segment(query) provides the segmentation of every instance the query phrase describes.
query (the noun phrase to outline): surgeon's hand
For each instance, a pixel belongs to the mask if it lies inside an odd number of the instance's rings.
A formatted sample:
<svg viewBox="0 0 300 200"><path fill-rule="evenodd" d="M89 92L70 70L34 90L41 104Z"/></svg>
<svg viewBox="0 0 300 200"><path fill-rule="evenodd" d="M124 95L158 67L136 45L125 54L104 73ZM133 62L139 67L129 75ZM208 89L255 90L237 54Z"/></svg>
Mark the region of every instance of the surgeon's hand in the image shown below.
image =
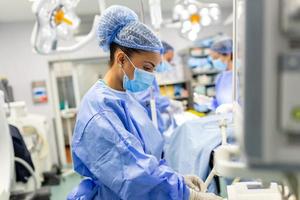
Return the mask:
<svg viewBox="0 0 300 200"><path fill-rule="evenodd" d="M222 198L212 193L207 193L194 191L193 189L190 189L190 195L189 200L223 200Z"/></svg>
<svg viewBox="0 0 300 200"><path fill-rule="evenodd" d="M186 175L185 177L184 175L184 180L186 184L189 188L199 192L203 191L207 188L206 187L204 183L199 177L192 175Z"/></svg>
<svg viewBox="0 0 300 200"><path fill-rule="evenodd" d="M170 105L167 109L170 114L180 114L184 112L184 107L182 102L175 100L170 99Z"/></svg>

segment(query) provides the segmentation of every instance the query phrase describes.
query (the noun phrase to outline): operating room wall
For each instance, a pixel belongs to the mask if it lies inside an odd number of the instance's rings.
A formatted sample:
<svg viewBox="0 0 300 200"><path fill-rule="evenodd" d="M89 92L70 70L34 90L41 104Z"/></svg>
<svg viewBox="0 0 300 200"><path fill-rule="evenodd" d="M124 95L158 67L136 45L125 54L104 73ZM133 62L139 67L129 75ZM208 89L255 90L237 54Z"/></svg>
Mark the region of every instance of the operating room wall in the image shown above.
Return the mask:
<svg viewBox="0 0 300 200"><path fill-rule="evenodd" d="M55 115L52 102L51 90L49 80L49 62L52 61L98 57L105 54L98 49L96 40L92 41L85 47L77 52L50 56L44 56L33 53L30 43L30 39L33 26L33 22L20 22L18 23L0 23L0 75L7 77L13 88L14 96L16 101L25 101L29 112L45 115L52 120ZM188 47L193 43L177 35L179 30L173 29L168 29L164 28L159 33L161 38L174 46L177 51ZM47 83L47 87L49 102L45 104L34 104L32 100L31 87L32 81L38 81L44 79ZM211 26L213 27L208 27L201 32L201 37L206 37L222 31L230 35L231 33L231 26L224 27L222 26ZM53 133L49 139L52 144L55 140L54 135ZM56 155L51 158L57 161Z"/></svg>
<svg viewBox="0 0 300 200"><path fill-rule="evenodd" d="M51 154L52 163L58 163L55 140L53 121L55 115L53 107L49 78L49 61L95 57L99 57L100 53L97 47L96 42L88 44L85 48L75 53L61 55L47 56L43 56L33 53L30 43L30 39L33 23L29 22L23 22L21 23L14 23L0 24L0 75L8 78L10 84L13 88L14 96L16 101L25 101L28 108L28 112L40 114L47 116L51 124L51 130L48 136L48 140L52 149L49 151L56 152ZM32 100L31 85L32 81L38 81L40 80L45 80L47 84L47 89L49 100L49 102L45 104L34 104Z"/></svg>

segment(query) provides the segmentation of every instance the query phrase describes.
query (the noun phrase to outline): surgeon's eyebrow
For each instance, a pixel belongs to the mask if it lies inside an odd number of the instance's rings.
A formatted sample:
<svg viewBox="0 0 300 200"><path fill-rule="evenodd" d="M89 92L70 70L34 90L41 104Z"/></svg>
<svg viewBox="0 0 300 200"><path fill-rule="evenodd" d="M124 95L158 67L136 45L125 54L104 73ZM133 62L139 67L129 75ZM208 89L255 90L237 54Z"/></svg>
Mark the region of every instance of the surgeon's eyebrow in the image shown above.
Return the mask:
<svg viewBox="0 0 300 200"><path fill-rule="evenodd" d="M151 64L153 68L155 68L155 64L150 61L143 61L146 63Z"/></svg>

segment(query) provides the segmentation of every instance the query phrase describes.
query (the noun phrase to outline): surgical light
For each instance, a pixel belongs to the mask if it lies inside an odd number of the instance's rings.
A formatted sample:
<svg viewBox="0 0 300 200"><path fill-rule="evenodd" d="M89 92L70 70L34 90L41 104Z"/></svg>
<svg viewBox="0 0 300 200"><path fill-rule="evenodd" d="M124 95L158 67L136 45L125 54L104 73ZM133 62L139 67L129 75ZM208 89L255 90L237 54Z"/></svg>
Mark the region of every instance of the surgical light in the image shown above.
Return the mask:
<svg viewBox="0 0 300 200"><path fill-rule="evenodd" d="M174 11L178 14L180 14L184 9L183 5L179 4L177 4L174 9Z"/></svg>
<svg viewBox="0 0 300 200"><path fill-rule="evenodd" d="M63 40L68 40L72 38L75 30L79 27L80 20L73 11L78 1L59 1L61 0L54 1L42 0L38 0L33 3L32 9L37 19L32 36L32 42L34 46L35 51L42 54L46 54L50 53L56 49L59 42Z"/></svg>
<svg viewBox="0 0 300 200"><path fill-rule="evenodd" d="M181 33L184 34L188 32L189 31L185 29L181 29Z"/></svg>
<svg viewBox="0 0 300 200"><path fill-rule="evenodd" d="M193 31L190 31L188 35L188 37L191 41L195 41L197 38L197 32Z"/></svg>
<svg viewBox="0 0 300 200"><path fill-rule="evenodd" d="M188 20L184 22L183 25L183 29L186 30L190 30L192 27L192 23Z"/></svg>
<svg viewBox="0 0 300 200"><path fill-rule="evenodd" d="M192 4L190 4L187 9L190 14L192 14L196 13L198 9L196 5Z"/></svg>
<svg viewBox="0 0 300 200"><path fill-rule="evenodd" d="M61 8L56 11L55 12L53 16L52 14L53 20L54 21L56 25L58 25L62 23L66 23L68 25L72 26L73 24L73 23L70 19L66 18L65 17L65 13Z"/></svg>
<svg viewBox="0 0 300 200"><path fill-rule="evenodd" d="M195 0L178 0L173 10L173 20L176 21L180 20L181 22L181 28L180 32L182 36L188 38L189 40L193 40L197 39L199 33L202 27L205 27L213 24L219 19L220 13L220 9L218 4L212 3L201 3Z"/></svg>
<svg viewBox="0 0 300 200"><path fill-rule="evenodd" d="M200 24L193 24L192 27L192 31L195 31L197 34L201 29Z"/></svg>
<svg viewBox="0 0 300 200"><path fill-rule="evenodd" d="M80 0L35 0L32 5L32 11L36 18L36 22L33 29L31 37L31 43L35 52L41 54L49 54L67 52L72 52L77 50L83 47L90 41L94 39L96 31L96 27L99 16L97 15L95 16L93 26L88 34L80 37L75 38L75 34L79 26L80 22L79 17L75 13L75 9L79 1ZM72 41L72 45L70 42L66 43L63 42L68 40ZM103 2L99 1L100 7L102 7ZM69 44L67 46L62 44Z"/></svg>
<svg viewBox="0 0 300 200"><path fill-rule="evenodd" d="M194 14L190 15L190 20L192 24L196 24L199 23L201 18L199 14Z"/></svg>
<svg viewBox="0 0 300 200"><path fill-rule="evenodd" d="M209 9L207 8L202 8L200 12L200 15L204 16L208 16L209 14Z"/></svg>
<svg viewBox="0 0 300 200"><path fill-rule="evenodd" d="M189 14L187 10L183 10L183 12L182 10L180 14L182 19L188 19L189 18Z"/></svg>
<svg viewBox="0 0 300 200"><path fill-rule="evenodd" d="M216 20L218 19L220 14L220 9L219 11L218 7L212 7L211 9L210 7L209 13L212 18Z"/></svg>
<svg viewBox="0 0 300 200"><path fill-rule="evenodd" d="M72 33L70 33L70 31L66 26L68 25L64 24L59 24L61 25L57 26L56 32L60 39L61 38L65 40L70 40L71 38Z"/></svg>
<svg viewBox="0 0 300 200"><path fill-rule="evenodd" d="M209 26L212 22L211 18L208 16L204 16L201 21L201 24L204 26Z"/></svg>

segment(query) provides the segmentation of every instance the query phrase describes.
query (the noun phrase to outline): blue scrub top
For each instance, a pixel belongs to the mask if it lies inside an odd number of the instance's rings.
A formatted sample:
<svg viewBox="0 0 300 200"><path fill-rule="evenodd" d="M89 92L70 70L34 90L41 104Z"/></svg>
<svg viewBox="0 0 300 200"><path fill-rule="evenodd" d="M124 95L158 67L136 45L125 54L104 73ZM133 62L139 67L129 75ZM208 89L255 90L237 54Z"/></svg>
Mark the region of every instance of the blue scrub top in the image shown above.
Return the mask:
<svg viewBox="0 0 300 200"><path fill-rule="evenodd" d="M215 84L216 82L215 90L216 88L216 96L213 101L212 104L212 108L215 109L219 106L223 104L231 103L233 102L232 95L232 80L233 72L231 71L223 71L217 76L216 80Z"/></svg>
<svg viewBox="0 0 300 200"><path fill-rule="evenodd" d="M102 81L98 81L87 93L83 99L77 117L72 144L72 150L74 169L79 174L89 178L85 180L68 195L68 199L76 199L80 198L87 199L142 199L146 200L155 199L161 200L170 199L189 199L189 191L184 183L183 177L167 166L164 161L160 159L163 147L163 139L161 133L156 129L148 116L147 112L132 95L127 92L116 91L110 88Z"/></svg>
<svg viewBox="0 0 300 200"><path fill-rule="evenodd" d="M163 120L165 119L161 115L166 112L168 107L170 106L170 102L169 98L161 95L160 93L160 89L156 79L155 78L151 87L150 87L145 91L140 92L136 93L133 94L142 106L147 110L148 115L152 120L152 115L151 111L150 100L153 98L155 101L156 108L156 112L158 123L158 128L161 133L162 133L167 130L171 119Z"/></svg>

